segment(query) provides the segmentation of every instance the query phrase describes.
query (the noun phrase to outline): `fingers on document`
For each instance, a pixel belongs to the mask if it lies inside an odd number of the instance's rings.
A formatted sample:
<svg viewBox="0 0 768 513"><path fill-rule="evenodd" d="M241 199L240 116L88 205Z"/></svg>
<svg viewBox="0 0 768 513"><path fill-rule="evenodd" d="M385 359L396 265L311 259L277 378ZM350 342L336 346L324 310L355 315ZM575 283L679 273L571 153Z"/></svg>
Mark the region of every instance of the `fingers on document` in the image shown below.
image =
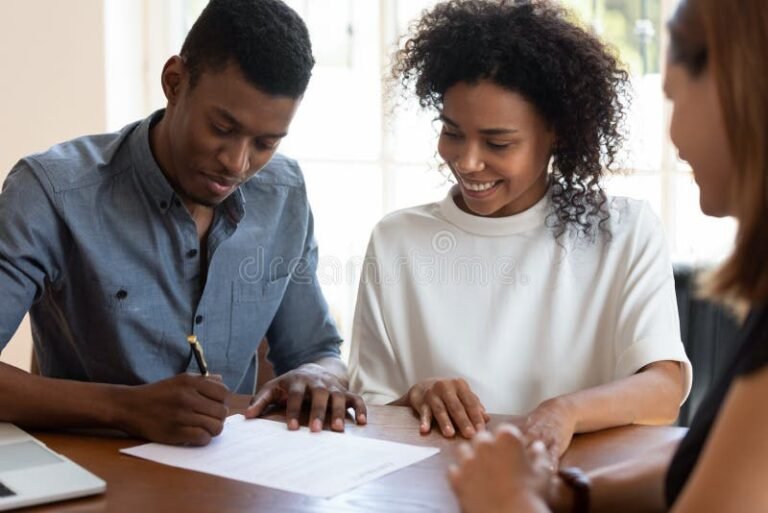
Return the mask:
<svg viewBox="0 0 768 513"><path fill-rule="evenodd" d="M330 428L335 431L344 431L346 411L349 406L355 410L355 421L361 425L367 423L367 410L364 400L358 395L348 392L337 387L329 387L322 385L312 386L300 381L290 384L286 394L279 392L276 387L265 386L259 393L255 395L245 413L245 418L255 418L262 414L266 407L271 403L285 400L287 425L290 430L299 429L302 410L305 404L309 404L309 429L314 432L322 431L330 411Z"/></svg>
<svg viewBox="0 0 768 513"><path fill-rule="evenodd" d="M278 395L275 388L265 385L254 397L245 412L245 418L255 418L262 414L265 408L270 404L275 401Z"/></svg>
<svg viewBox="0 0 768 513"><path fill-rule="evenodd" d="M323 425L325 421L326 414L328 407L328 401L331 394L327 388L322 386L316 386L311 389L311 402L309 422L310 431L315 432L322 431Z"/></svg>
<svg viewBox="0 0 768 513"><path fill-rule="evenodd" d="M355 420L360 424L365 424L367 417L367 412L364 401L361 397L343 390L337 387L330 387L318 386L311 389L310 400L311 405L310 409L309 426L311 431L317 432L322 430L327 416L330 410L330 428L335 431L344 432L345 426L346 408L351 405L355 411Z"/></svg>
<svg viewBox="0 0 768 513"><path fill-rule="evenodd" d="M298 430L300 426L300 416L305 397L306 389L306 384L300 381L298 381L291 384L288 390L288 395L286 403L286 416L288 428L290 430Z"/></svg>
<svg viewBox="0 0 768 513"><path fill-rule="evenodd" d="M313 391L312 408L310 415L311 431L321 431L325 417L330 409L330 429L334 431L341 432L345 431L346 416L348 407L352 407L354 411L354 418L358 425L364 425L367 421L367 410L363 399L359 396L335 387L331 387L331 389L323 391L321 390ZM322 400L318 401L314 400L316 396L320 396ZM312 426L317 422L316 429Z"/></svg>
<svg viewBox="0 0 768 513"><path fill-rule="evenodd" d="M367 423L367 408L363 399L361 396L348 392L347 391L346 398L346 405L347 407L351 406L355 412L355 420L359 425L363 425Z"/></svg>
<svg viewBox="0 0 768 513"><path fill-rule="evenodd" d="M331 430L340 432L344 431L345 424L346 408L347 400L344 392L337 389L331 393L330 409L331 411Z"/></svg>

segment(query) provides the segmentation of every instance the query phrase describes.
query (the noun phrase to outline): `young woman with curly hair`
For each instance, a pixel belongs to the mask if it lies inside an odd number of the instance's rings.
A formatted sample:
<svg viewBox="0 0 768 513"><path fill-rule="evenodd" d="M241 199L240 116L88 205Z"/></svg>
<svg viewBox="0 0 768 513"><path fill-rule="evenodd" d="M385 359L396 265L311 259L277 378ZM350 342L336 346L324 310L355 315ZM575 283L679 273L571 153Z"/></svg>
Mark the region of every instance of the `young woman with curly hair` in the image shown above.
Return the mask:
<svg viewBox="0 0 768 513"><path fill-rule="evenodd" d="M567 449L573 434L632 423L657 424L673 422L692 381L690 369L680 338L672 272L659 222L644 202L607 196L599 183L606 169L611 169L622 142L623 95L628 77L605 46L552 3L479 0L451 0L425 12L396 58L393 74L406 88L413 88L422 106L436 110L442 123L437 150L457 182L441 202L398 211L381 220L372 233L360 286L352 338L352 386L372 404L410 405L421 417L421 432L429 432L434 421L444 435L470 437L485 427L488 412L527 415L526 431L544 441L554 461Z"/></svg>
<svg viewBox="0 0 768 513"><path fill-rule="evenodd" d="M615 512L630 513L668 510L674 513L768 512L768 435L768 259L768 39L768 4L763 0L682 0L669 26L670 44L664 90L674 106L670 131L681 156L689 162L700 190L700 207L705 214L717 217L734 216L739 222L733 253L703 285L709 296L749 311L736 341L737 349L699 408L688 433L674 452L651 447L641 459L628 461L592 473L586 480L571 468L563 480L548 469L540 447L529 451L523 434L507 425L494 436L484 433L459 449L459 463L450 470L451 482L466 513L543 512ZM577 483L573 490L563 483Z"/></svg>

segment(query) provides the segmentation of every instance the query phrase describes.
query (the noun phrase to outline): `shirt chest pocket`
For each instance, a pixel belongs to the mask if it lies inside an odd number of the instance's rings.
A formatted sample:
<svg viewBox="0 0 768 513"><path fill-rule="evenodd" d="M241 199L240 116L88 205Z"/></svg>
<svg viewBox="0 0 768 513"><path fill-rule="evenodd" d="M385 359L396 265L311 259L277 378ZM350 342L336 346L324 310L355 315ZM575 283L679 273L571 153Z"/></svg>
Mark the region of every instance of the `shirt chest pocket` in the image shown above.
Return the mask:
<svg viewBox="0 0 768 513"><path fill-rule="evenodd" d="M168 298L162 292L160 288L153 283L133 283L129 284L115 282L106 284L102 290L105 308L117 322L129 326L138 331L143 332L155 339L162 337L163 327L173 317L168 310Z"/></svg>
<svg viewBox="0 0 768 513"><path fill-rule="evenodd" d="M168 321L174 317L169 310L167 298L162 294L162 290L154 283L143 283L109 277L91 281L88 285L90 301L87 326L88 338L92 342L86 355L94 367L112 372L122 369L128 374L147 372L157 368L161 360L165 366L170 361L166 338L167 327L172 324ZM144 376L148 379L155 376Z"/></svg>

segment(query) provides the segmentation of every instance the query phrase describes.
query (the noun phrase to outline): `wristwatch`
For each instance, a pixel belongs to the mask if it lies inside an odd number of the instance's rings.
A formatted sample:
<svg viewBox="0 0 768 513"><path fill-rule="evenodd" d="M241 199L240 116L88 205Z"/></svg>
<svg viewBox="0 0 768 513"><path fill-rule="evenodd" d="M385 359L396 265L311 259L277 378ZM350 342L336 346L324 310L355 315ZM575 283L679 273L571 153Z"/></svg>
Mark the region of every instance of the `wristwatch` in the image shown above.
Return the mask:
<svg viewBox="0 0 768 513"><path fill-rule="evenodd" d="M572 509L572 513L588 513L590 509L590 494L591 482L589 478L583 470L577 467L565 467L558 470L558 476L566 486L574 491L574 500Z"/></svg>

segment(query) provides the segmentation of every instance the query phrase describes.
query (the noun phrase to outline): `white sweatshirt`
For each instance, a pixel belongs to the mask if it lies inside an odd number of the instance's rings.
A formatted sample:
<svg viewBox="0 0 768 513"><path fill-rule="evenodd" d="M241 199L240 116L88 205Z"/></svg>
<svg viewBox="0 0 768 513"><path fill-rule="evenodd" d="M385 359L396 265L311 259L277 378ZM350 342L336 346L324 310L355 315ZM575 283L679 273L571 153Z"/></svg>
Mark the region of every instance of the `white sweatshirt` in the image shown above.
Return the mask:
<svg viewBox="0 0 768 513"><path fill-rule="evenodd" d="M385 404L402 396L414 384L429 377L464 378L491 413L524 414L546 399L628 377L652 362L667 360L683 361L686 375L686 394L690 391L692 372L681 341L672 270L660 223L645 202L623 198L609 198L610 217L606 225L612 236L600 232L592 243L569 232L556 241L546 222L552 206L548 195L525 212L505 218L488 218L467 214L455 205L455 187L442 202L405 209L386 216L373 230L360 283L352 336L351 361L352 389L372 404Z"/></svg>

